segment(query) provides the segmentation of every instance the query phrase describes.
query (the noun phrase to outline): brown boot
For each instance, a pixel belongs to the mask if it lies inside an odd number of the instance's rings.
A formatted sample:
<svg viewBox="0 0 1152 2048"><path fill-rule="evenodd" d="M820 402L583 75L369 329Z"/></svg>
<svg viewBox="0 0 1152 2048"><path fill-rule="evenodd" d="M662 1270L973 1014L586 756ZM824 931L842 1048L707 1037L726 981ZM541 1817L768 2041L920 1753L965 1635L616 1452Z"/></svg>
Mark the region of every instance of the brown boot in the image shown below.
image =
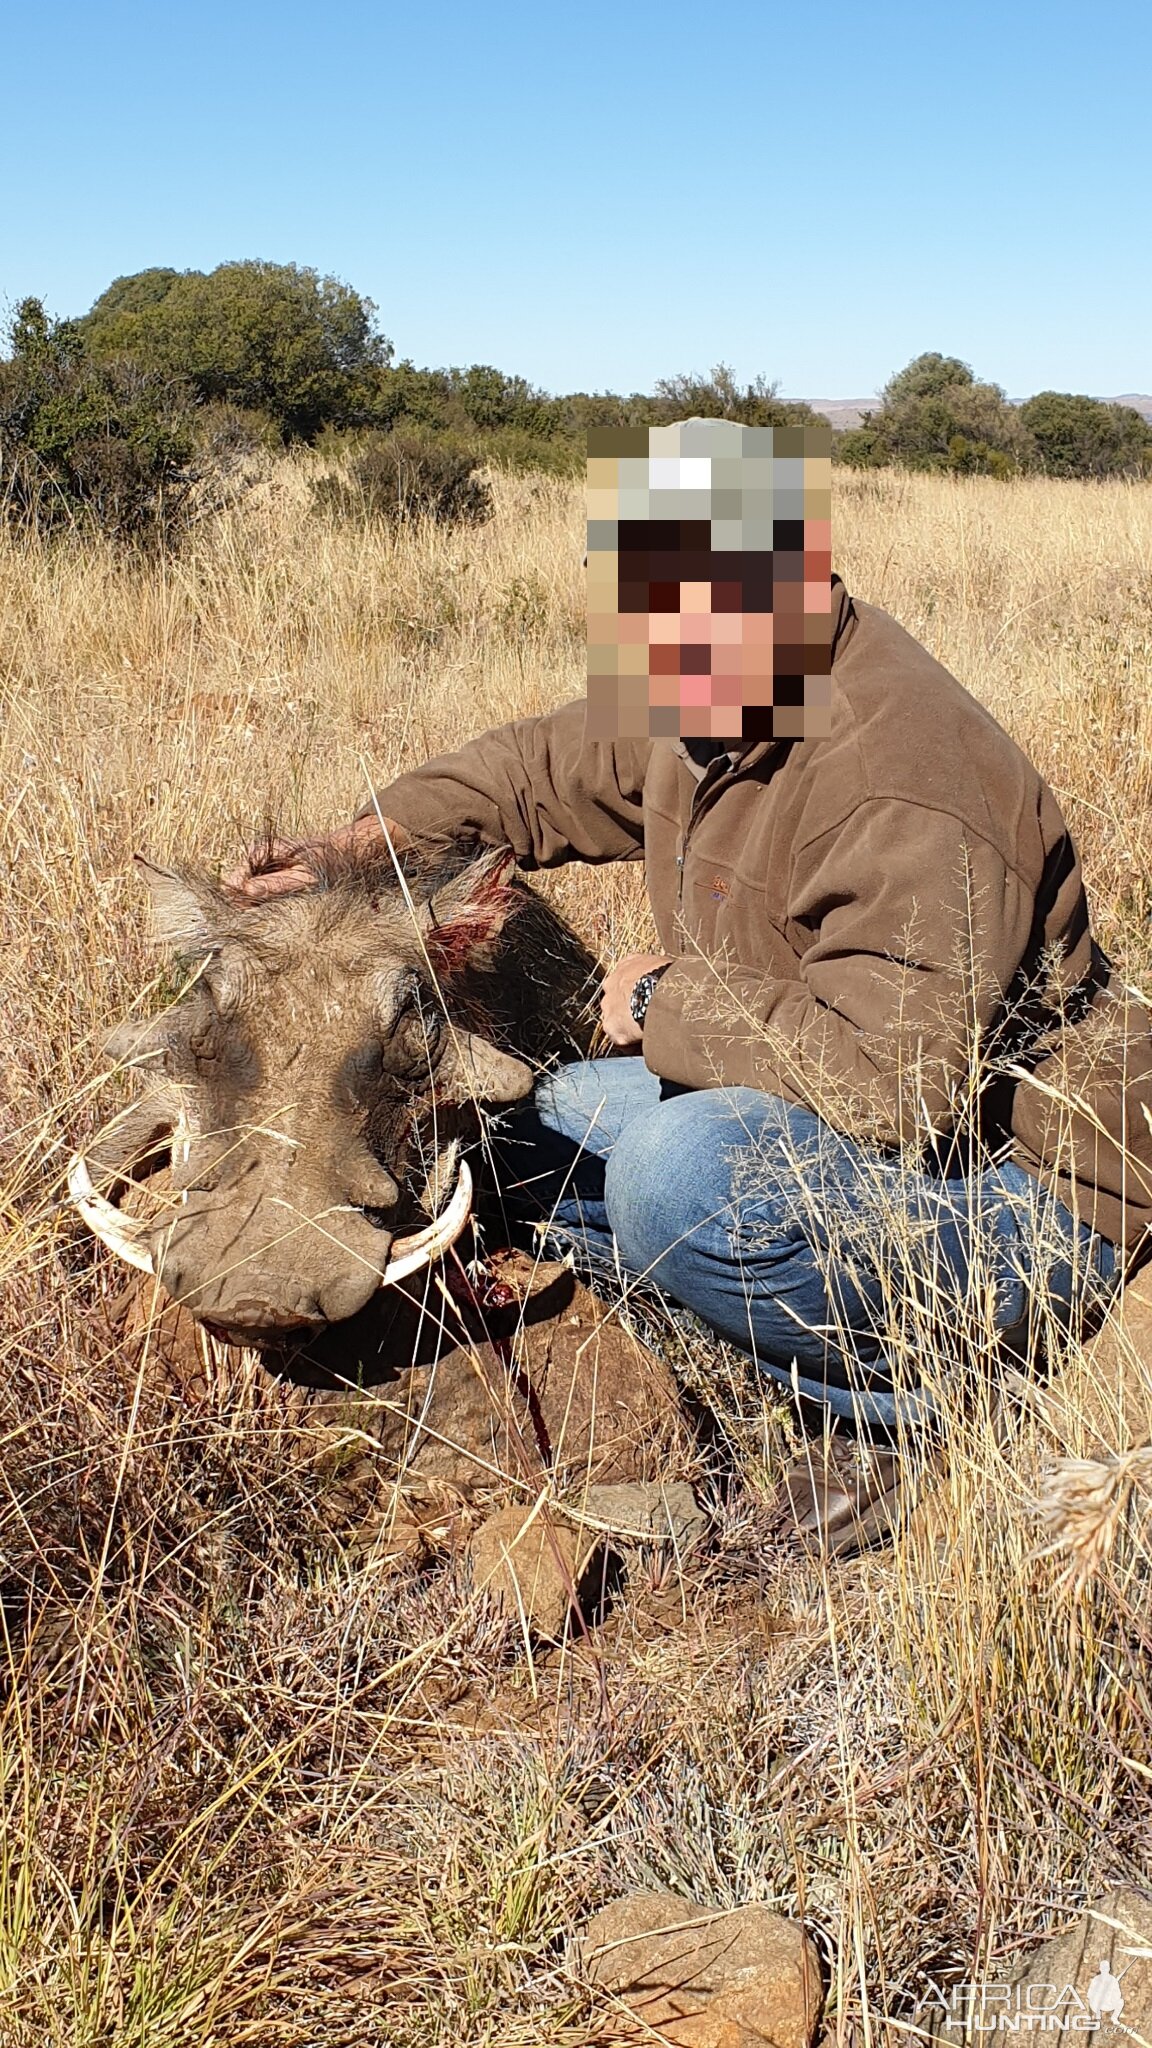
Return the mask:
<svg viewBox="0 0 1152 2048"><path fill-rule="evenodd" d="M781 1503L790 1531L802 1546L828 1556L849 1557L887 1541L913 1508L925 1465L923 1451L898 1453L850 1438L836 1436L806 1443L803 1454L784 1471Z"/></svg>

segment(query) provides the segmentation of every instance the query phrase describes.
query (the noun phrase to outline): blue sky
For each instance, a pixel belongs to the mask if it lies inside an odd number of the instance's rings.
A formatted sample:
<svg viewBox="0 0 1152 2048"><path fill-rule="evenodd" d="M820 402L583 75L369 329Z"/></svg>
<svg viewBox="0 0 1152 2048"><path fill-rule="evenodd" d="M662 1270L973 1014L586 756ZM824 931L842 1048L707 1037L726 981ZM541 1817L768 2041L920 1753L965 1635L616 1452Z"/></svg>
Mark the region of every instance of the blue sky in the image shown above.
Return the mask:
<svg viewBox="0 0 1152 2048"><path fill-rule="evenodd" d="M197 269L246 255L313 265L368 293L398 354L424 364L491 362L550 388L649 388L657 376L729 361L743 378L763 371L792 396L864 396L923 348L959 354L1018 397L1046 386L1103 393L1152 389L1148 62L1152 47L1147 10L1133 6L891 4L867 8L743 4L476 4L183 0L5 0L0 133L0 302L36 293L57 313L81 312L114 276L155 264Z"/></svg>

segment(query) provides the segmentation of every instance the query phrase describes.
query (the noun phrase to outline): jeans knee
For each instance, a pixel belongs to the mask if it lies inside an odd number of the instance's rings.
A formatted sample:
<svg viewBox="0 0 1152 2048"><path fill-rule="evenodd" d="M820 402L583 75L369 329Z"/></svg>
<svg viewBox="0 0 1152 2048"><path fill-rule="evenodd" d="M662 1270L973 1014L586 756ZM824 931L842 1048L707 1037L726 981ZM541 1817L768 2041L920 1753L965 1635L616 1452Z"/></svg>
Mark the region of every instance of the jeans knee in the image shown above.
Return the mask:
<svg viewBox="0 0 1152 2048"><path fill-rule="evenodd" d="M621 1134L605 1164L605 1206L623 1265L636 1274L654 1272L667 1286L685 1275L686 1267L697 1257L726 1256L731 1203L730 1175L722 1144L710 1141L690 1108L680 1109L690 1098L679 1098L631 1121Z"/></svg>
<svg viewBox="0 0 1152 2048"><path fill-rule="evenodd" d="M621 1258L630 1271L641 1271L647 1263L647 1248L652 1235L652 1161L658 1146L658 1112L634 1120L617 1140L605 1164L605 1207Z"/></svg>
<svg viewBox="0 0 1152 2048"><path fill-rule="evenodd" d="M585 1128L596 1105L594 1082L597 1063L592 1061L577 1061L557 1068L540 1077L535 1085L532 1100L540 1119L552 1129L570 1134L570 1128L583 1117Z"/></svg>
<svg viewBox="0 0 1152 2048"><path fill-rule="evenodd" d="M604 1157L615 1143L622 1129L637 1115L643 1116L659 1101L659 1083L638 1058L573 1061L540 1078L535 1087L533 1101L536 1114L546 1127L586 1149L593 1156Z"/></svg>

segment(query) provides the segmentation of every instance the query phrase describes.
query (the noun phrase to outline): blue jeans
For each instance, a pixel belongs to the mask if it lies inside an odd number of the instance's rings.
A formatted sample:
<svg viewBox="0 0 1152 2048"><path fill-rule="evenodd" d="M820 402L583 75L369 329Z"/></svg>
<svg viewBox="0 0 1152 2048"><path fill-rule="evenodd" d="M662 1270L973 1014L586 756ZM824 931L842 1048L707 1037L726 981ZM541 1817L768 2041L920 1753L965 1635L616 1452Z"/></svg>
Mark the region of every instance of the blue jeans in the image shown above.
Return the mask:
<svg viewBox="0 0 1152 2048"><path fill-rule="evenodd" d="M1045 1316L1064 1327L1110 1294L1119 1278L1118 1253L1021 1168L1007 1162L958 1179L933 1176L893 1154L845 1138L812 1112L752 1088L678 1090L661 1083L637 1056L569 1064L541 1079L530 1102L509 1117L498 1148L504 1186L519 1211L544 1218L582 1264L620 1284L650 1283L746 1352L769 1377L863 1427L927 1420L940 1405L900 1359L900 1303L919 1305L905 1324L922 1349L929 1330L952 1336L976 1315L1009 1355L1026 1361Z"/></svg>

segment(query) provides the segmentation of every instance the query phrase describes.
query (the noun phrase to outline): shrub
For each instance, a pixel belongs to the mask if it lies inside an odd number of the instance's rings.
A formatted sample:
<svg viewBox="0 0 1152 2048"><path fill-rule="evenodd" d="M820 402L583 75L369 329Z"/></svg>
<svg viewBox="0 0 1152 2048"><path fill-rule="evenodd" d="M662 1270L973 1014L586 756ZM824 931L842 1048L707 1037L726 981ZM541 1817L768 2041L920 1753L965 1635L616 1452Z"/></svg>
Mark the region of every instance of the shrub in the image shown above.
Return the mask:
<svg viewBox="0 0 1152 2048"><path fill-rule="evenodd" d="M956 434L950 437L946 462L941 465L954 474L989 475L1003 479L1016 473L1018 463L1003 449L991 446L987 441L971 439L963 434Z"/></svg>
<svg viewBox="0 0 1152 2048"><path fill-rule="evenodd" d="M371 423L383 429L414 430L421 440L440 439L477 463L519 471L541 470L568 476L582 469L585 455L584 434L568 422L567 401L548 398L525 380L479 364L468 368L420 369L407 359L377 374L371 408Z"/></svg>
<svg viewBox="0 0 1152 2048"><path fill-rule="evenodd" d="M475 456L441 442L400 430L387 434L377 434L360 441L343 474L328 475L312 486L316 510L329 517L408 521L426 518L441 524L480 524L492 515L492 495L488 483L476 474Z"/></svg>
<svg viewBox="0 0 1152 2048"><path fill-rule="evenodd" d="M1095 477L1145 474L1152 465L1152 428L1135 409L1079 395L1045 391L1027 400L1020 409L1022 419L1035 441L1041 466L1048 475L1063 477Z"/></svg>
<svg viewBox="0 0 1152 2048"><path fill-rule="evenodd" d="M884 467L892 460L882 434L871 425L863 425L856 428L847 429L833 436L833 451L834 459L856 469Z"/></svg>
<svg viewBox="0 0 1152 2048"><path fill-rule="evenodd" d="M184 524L190 509L190 492L202 473L194 463L195 425L191 394L179 381L150 374L129 363L93 361L75 324L51 322L39 301L27 298L18 308L10 332L11 356L0 363L0 508L9 521L46 533L89 526L117 540L169 541Z"/></svg>
<svg viewBox="0 0 1152 2048"><path fill-rule="evenodd" d="M465 370L451 369L447 374L451 397L472 425L483 430L516 429L540 439L546 439L556 432L559 424L559 404L518 376L508 375L489 365L474 365Z"/></svg>
<svg viewBox="0 0 1152 2048"><path fill-rule="evenodd" d="M376 331L374 304L340 281L294 265L247 261L222 264L210 273L154 270L115 280L79 325L93 355L105 360L128 358L146 371L188 379L198 399L263 413L275 423L284 439L311 439L327 424L349 425L373 417L377 377L391 360L391 345Z"/></svg>
<svg viewBox="0 0 1152 2048"><path fill-rule="evenodd" d="M807 425L827 430L828 422L813 412L808 403L784 401L778 397L778 386L761 375L741 388L729 366L720 362L708 375L688 373L658 380L653 398L629 402L640 423L663 424L694 417L732 419L751 426Z"/></svg>
<svg viewBox="0 0 1152 2048"><path fill-rule="evenodd" d="M545 474L570 478L584 475L586 456L586 441L583 435L577 438L553 437L541 438L522 428L508 426L469 436L469 443L474 459L483 465L518 474Z"/></svg>
<svg viewBox="0 0 1152 2048"><path fill-rule="evenodd" d="M885 385L878 410L867 415L848 446L841 445L841 458L860 468L893 461L912 469L1007 476L1032 465L1035 445L1018 409L1009 403L1001 386L976 380L970 367L958 359L930 351L914 359Z"/></svg>

